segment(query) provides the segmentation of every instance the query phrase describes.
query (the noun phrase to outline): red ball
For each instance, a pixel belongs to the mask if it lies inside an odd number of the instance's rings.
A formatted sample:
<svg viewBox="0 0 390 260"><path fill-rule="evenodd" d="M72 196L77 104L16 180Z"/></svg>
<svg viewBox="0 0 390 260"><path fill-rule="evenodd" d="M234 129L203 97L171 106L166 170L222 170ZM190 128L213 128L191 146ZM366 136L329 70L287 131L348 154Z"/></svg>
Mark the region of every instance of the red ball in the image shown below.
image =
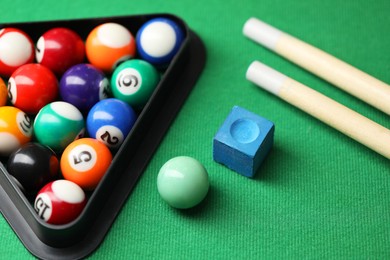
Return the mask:
<svg viewBox="0 0 390 260"><path fill-rule="evenodd" d="M51 224L66 224L76 219L80 215L86 204L86 197L84 191L76 184L70 181L64 180L56 180L45 185L39 192L34 203L34 208L41 219Z"/></svg>
<svg viewBox="0 0 390 260"><path fill-rule="evenodd" d="M28 35L24 32L18 29L14 28L5 28L0 30L0 74L8 77L20 66L34 61L34 45L32 41Z"/></svg>
<svg viewBox="0 0 390 260"><path fill-rule="evenodd" d="M36 46L36 51L35 53L37 62L47 67L54 72L58 76L62 75L67 69L76 64L82 63L84 61L85 53L85 49L84 42L78 34L72 30L65 28L59 28L61 27L51 29L44 33L38 40Z"/></svg>
<svg viewBox="0 0 390 260"><path fill-rule="evenodd" d="M58 82L56 77L49 69L42 65L38 64L26 64L17 69L11 76L8 82L8 93L11 103L25 112L29 114L37 114L41 108L47 104L56 100L59 90Z"/></svg>

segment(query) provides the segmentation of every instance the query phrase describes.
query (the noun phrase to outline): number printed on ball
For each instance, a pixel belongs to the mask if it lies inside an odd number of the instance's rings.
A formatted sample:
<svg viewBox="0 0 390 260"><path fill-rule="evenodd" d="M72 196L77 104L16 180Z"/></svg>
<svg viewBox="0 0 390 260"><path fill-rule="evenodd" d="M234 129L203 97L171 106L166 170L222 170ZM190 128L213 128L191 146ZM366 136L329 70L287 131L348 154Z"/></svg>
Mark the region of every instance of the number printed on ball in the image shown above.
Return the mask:
<svg viewBox="0 0 390 260"><path fill-rule="evenodd" d="M87 145L83 144L85 145L80 145L76 147L72 150L70 152L68 155L68 159L70 163L70 166L75 170L79 172L84 172L89 170L93 168L96 163L97 156L96 152L91 146Z"/></svg>

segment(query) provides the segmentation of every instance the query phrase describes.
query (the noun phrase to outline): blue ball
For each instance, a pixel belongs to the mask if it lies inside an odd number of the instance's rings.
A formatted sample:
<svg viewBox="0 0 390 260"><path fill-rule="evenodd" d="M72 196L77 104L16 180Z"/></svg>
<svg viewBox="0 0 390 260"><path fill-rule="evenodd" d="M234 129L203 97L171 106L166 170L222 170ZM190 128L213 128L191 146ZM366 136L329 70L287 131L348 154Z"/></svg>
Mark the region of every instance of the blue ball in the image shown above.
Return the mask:
<svg viewBox="0 0 390 260"><path fill-rule="evenodd" d="M107 98L109 99L104 99L95 104L88 113L86 123L89 136L102 142L112 149L118 149L132 128L137 118L136 114L130 105L120 100L113 98Z"/></svg>
<svg viewBox="0 0 390 260"><path fill-rule="evenodd" d="M183 31L177 23L170 19L166 18L154 18L145 23L138 31L136 37L136 44L139 55L142 59L151 63L159 67L165 67L173 58L180 48L185 36Z"/></svg>
<svg viewBox="0 0 390 260"><path fill-rule="evenodd" d="M88 112L91 107L99 101L108 97L109 89L109 82L102 71L90 64L78 64L73 66L66 71L61 78L60 83L60 93L62 100L72 104L84 113Z"/></svg>

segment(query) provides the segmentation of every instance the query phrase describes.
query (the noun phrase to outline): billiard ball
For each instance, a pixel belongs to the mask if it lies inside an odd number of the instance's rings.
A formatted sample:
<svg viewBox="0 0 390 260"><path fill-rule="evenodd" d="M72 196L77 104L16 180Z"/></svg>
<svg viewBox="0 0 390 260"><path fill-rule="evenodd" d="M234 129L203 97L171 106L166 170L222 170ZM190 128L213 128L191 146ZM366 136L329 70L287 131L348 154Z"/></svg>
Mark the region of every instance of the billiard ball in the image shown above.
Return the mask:
<svg viewBox="0 0 390 260"><path fill-rule="evenodd" d="M40 218L50 224L60 225L69 223L77 218L81 213L85 206L87 201L85 193L78 185L70 181L64 180L56 180L45 185L39 192L34 201L34 208Z"/></svg>
<svg viewBox="0 0 390 260"><path fill-rule="evenodd" d="M202 164L197 160L191 157L185 156L178 156L167 161L161 168L157 177L157 185L158 191L163 200L167 202L171 206L175 208L182 209L192 208L200 203L207 195L209 188L209 184L208 173Z"/></svg>
<svg viewBox="0 0 390 260"><path fill-rule="evenodd" d="M2 78L0 78L0 107L6 105L7 101L8 91L6 86Z"/></svg>
<svg viewBox="0 0 390 260"><path fill-rule="evenodd" d="M0 30L0 74L4 76L9 77L15 69L22 65L33 62L34 60L34 44L30 37L26 33L19 29L15 28L4 28Z"/></svg>
<svg viewBox="0 0 390 260"><path fill-rule="evenodd" d="M139 59L135 59L126 61L121 64L115 69L113 74L111 78L111 91L114 97L124 101L136 109L140 109L146 104L156 87L159 82L160 77L158 71L154 67L154 66L147 62Z"/></svg>
<svg viewBox="0 0 390 260"><path fill-rule="evenodd" d="M21 110L15 107L11 106L2 106L0 109L0 155L7 156L19 148L24 144L30 141L32 136L33 129L33 125L32 121L28 115Z"/></svg>
<svg viewBox="0 0 390 260"><path fill-rule="evenodd" d="M37 62L47 67L52 71L58 76L62 75L65 71L73 65L83 62L85 57L85 46L83 41L79 35L74 31L70 29L62 27L57 27L48 30L39 38L36 44L35 54Z"/></svg>
<svg viewBox="0 0 390 260"><path fill-rule="evenodd" d="M105 72L111 72L118 63L124 60L134 57L136 53L136 45L134 37L126 27L117 23L104 23L94 28L87 37L86 42L86 55L90 63L101 69Z"/></svg>
<svg viewBox="0 0 390 260"><path fill-rule="evenodd" d="M87 126L87 131L90 137L97 139L106 145L110 148L115 149L119 148L135 123L137 116L131 106L120 100L113 98L109 98L100 101L92 107L87 116L86 124Z"/></svg>
<svg viewBox="0 0 390 260"><path fill-rule="evenodd" d="M49 148L38 143L29 142L11 154L8 159L7 166L8 173L15 177L29 195L36 194L44 185L53 180L58 176L59 165L59 161L55 153Z"/></svg>
<svg viewBox="0 0 390 260"><path fill-rule="evenodd" d="M8 92L11 103L25 112L29 114L36 114L45 105L56 100L58 93L58 82L56 77L49 69L42 65L31 63L23 65L13 72L8 82Z"/></svg>
<svg viewBox="0 0 390 260"><path fill-rule="evenodd" d="M61 78L60 83L60 93L62 100L72 104L77 107L80 111L84 113L90 110L90 108L100 100L108 98L109 94L109 82L103 72L94 66L90 64L78 64L73 66L66 71Z"/></svg>
<svg viewBox="0 0 390 260"><path fill-rule="evenodd" d="M48 146L56 152L62 151L69 144L73 141L83 136L85 131L85 127L84 118L81 112L76 107L69 103L62 101L55 101L43 107L36 116L34 122L34 134L37 141L43 145Z"/></svg>
<svg viewBox="0 0 390 260"><path fill-rule="evenodd" d="M94 190L106 172L112 161L112 155L107 146L95 139L91 138L82 138L73 142L67 146L62 155L60 161L60 166L62 174L64 178L77 184L82 188L86 190Z"/></svg>
<svg viewBox="0 0 390 260"><path fill-rule="evenodd" d="M179 50L181 45L184 40L184 35L183 31L177 23L170 19L166 18L154 18L145 23L138 31L136 35L136 41L138 53L142 59L147 61L157 66L162 67L166 66L173 58Z"/></svg>

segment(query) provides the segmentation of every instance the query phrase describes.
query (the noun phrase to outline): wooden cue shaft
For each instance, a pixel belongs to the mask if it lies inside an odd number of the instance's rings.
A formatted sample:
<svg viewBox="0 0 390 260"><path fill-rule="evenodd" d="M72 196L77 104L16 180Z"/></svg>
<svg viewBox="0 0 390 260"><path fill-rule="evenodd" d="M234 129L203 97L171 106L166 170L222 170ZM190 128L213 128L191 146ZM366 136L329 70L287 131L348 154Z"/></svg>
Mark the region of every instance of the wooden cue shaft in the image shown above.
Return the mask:
<svg viewBox="0 0 390 260"><path fill-rule="evenodd" d="M334 128L387 158L390 159L390 130L365 117L333 100L310 88L255 60L249 67L246 74L246 78L250 81L261 87L316 118Z"/></svg>
<svg viewBox="0 0 390 260"><path fill-rule="evenodd" d="M378 109L390 115L390 85L383 82L352 66L321 50L275 28L255 18L250 18L244 25L243 33L249 38L291 61L349 93Z"/></svg>

